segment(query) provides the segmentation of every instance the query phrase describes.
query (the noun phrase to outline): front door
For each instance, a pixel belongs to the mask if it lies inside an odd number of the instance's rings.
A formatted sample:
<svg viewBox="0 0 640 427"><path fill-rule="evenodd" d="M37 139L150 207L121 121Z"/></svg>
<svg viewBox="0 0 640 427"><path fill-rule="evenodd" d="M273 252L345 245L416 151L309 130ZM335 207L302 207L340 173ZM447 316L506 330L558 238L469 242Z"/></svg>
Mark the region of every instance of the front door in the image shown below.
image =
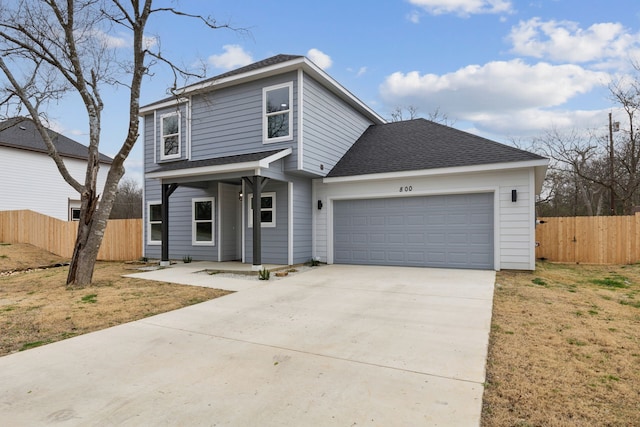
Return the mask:
<svg viewBox="0 0 640 427"><path fill-rule="evenodd" d="M240 218L241 212L241 202L239 197L241 192L241 186L239 185L220 183L219 187L220 211L220 261L235 261L241 259L241 222Z"/></svg>

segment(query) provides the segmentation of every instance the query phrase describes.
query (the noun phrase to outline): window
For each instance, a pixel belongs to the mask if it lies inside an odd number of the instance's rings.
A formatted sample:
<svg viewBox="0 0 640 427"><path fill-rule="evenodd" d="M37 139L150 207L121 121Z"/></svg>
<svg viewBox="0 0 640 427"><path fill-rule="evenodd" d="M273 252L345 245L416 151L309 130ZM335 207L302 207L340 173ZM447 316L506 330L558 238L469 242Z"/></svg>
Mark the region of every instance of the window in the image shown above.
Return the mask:
<svg viewBox="0 0 640 427"><path fill-rule="evenodd" d="M70 208L70 221L79 221L80 219L80 213L81 209L79 208Z"/></svg>
<svg viewBox="0 0 640 427"><path fill-rule="evenodd" d="M147 237L148 243L153 244L160 244L162 239L162 214L161 203L153 202L148 203L148 222Z"/></svg>
<svg viewBox="0 0 640 427"><path fill-rule="evenodd" d="M291 122L293 82L290 82L285 84L263 88L263 108L264 112L263 125L264 142L275 142L288 140L292 139Z"/></svg>
<svg viewBox="0 0 640 427"><path fill-rule="evenodd" d="M180 158L180 114L176 112L174 113L168 114L161 116L161 159L165 159Z"/></svg>
<svg viewBox="0 0 640 427"><path fill-rule="evenodd" d="M276 193L263 193L261 196L261 227L276 227ZM251 229L253 226L253 196L251 193L248 198L249 207L248 212L248 224Z"/></svg>
<svg viewBox="0 0 640 427"><path fill-rule="evenodd" d="M192 244L196 245L214 245L214 212L215 202L214 198L199 198L193 200Z"/></svg>

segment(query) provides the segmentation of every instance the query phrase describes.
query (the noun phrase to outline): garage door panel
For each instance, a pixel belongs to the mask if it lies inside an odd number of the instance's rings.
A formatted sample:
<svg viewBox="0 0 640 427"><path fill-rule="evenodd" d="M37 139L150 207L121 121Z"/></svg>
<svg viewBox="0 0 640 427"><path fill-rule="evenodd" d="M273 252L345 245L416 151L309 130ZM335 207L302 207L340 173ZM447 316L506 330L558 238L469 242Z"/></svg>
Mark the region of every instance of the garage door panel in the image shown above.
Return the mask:
<svg viewBox="0 0 640 427"><path fill-rule="evenodd" d="M481 194L472 194L335 201L334 206L334 261L338 263L473 268L493 269L493 193Z"/></svg>

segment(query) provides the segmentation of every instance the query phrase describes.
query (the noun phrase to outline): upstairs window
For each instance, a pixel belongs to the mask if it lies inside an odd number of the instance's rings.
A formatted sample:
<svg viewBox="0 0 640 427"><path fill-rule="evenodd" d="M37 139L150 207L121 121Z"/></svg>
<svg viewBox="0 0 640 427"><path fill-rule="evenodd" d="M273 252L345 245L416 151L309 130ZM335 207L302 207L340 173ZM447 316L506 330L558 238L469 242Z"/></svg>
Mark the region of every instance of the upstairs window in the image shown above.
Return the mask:
<svg viewBox="0 0 640 427"><path fill-rule="evenodd" d="M269 87L263 89L263 109L264 113L263 124L263 128L264 142L275 142L288 140L292 139L292 102L293 82Z"/></svg>
<svg viewBox="0 0 640 427"><path fill-rule="evenodd" d="M215 198L198 198L193 200L192 235L192 245L214 245L214 214Z"/></svg>
<svg viewBox="0 0 640 427"><path fill-rule="evenodd" d="M180 157L180 127L180 114L176 112L173 113L162 115L160 119L161 123L161 159L171 159Z"/></svg>

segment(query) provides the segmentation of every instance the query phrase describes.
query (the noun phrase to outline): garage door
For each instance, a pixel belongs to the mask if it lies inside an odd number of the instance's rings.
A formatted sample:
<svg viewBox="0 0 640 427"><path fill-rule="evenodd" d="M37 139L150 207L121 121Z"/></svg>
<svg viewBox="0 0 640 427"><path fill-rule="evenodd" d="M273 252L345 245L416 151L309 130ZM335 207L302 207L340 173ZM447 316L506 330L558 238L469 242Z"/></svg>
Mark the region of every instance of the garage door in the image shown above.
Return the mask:
<svg viewBox="0 0 640 427"><path fill-rule="evenodd" d="M493 269L493 193L418 197L405 197L378 199L344 200L334 202L334 262L347 264L392 265L482 269Z"/></svg>

